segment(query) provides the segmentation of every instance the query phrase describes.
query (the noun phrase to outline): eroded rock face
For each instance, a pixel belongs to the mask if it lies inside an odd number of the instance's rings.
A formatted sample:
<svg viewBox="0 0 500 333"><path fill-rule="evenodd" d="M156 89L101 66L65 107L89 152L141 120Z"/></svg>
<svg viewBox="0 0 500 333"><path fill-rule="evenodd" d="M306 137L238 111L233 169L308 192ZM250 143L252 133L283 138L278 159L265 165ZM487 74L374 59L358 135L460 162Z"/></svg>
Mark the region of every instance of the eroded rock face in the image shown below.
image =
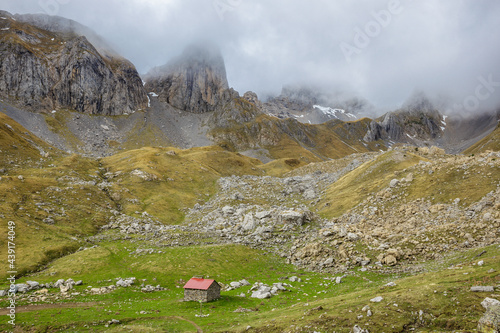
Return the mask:
<svg viewBox="0 0 500 333"><path fill-rule="evenodd" d="M147 96L139 76L134 66L126 60L110 53L100 53L85 36L65 30L61 32L46 30L22 21L16 20L5 11L6 19L1 21L0 42L0 94L23 107L27 107L36 111L48 111L59 108L67 108L90 114L120 115L134 112L147 106Z"/></svg>
<svg viewBox="0 0 500 333"><path fill-rule="evenodd" d="M411 97L400 110L388 113L370 123L368 131L364 138L366 142L381 140L391 140L399 142L414 143L419 143L419 141L432 141L442 137L446 124L443 116L422 92Z"/></svg>
<svg viewBox="0 0 500 333"><path fill-rule="evenodd" d="M224 61L220 53L216 47L207 45L192 45L186 49L180 57L174 59L164 66L156 68L147 74L145 78L147 90L158 94L159 98L177 108L186 111L196 113L202 113L215 111L219 107L223 105L231 98L231 94L227 93L228 87Z"/></svg>

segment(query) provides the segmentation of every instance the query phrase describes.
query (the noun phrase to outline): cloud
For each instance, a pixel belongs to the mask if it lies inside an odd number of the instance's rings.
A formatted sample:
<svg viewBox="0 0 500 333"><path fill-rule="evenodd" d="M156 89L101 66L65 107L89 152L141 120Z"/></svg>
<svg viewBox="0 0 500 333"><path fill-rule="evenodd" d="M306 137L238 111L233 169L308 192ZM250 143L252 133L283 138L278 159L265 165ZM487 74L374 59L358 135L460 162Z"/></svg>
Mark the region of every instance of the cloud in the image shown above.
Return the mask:
<svg viewBox="0 0 500 333"><path fill-rule="evenodd" d="M27 13L43 12L52 7L51 13L73 19L90 27L109 41L115 49L133 62L142 74L153 67L164 64L171 58L181 53L183 48L192 41L205 39L219 44L225 58L229 84L242 93L250 89L261 95L279 93L284 84L305 84L321 86L327 91L343 90L367 99L381 109L391 109L400 105L417 89L436 96L448 95L455 105L462 105L475 94L482 78L500 82L500 41L500 2L496 0L432 0L422 1L400 0L315 1L239 0L109 0L105 2L96 0L39 0L13 1L0 0L0 7L11 12ZM494 91L475 109L485 109L500 104L500 87L493 85Z"/></svg>

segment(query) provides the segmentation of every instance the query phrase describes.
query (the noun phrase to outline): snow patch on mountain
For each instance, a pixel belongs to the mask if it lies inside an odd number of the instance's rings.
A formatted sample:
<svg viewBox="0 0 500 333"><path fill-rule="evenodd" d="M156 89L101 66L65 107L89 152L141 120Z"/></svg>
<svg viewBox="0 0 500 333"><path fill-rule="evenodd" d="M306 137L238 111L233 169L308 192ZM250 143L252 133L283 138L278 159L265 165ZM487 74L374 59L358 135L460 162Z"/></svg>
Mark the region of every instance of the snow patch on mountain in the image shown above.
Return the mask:
<svg viewBox="0 0 500 333"><path fill-rule="evenodd" d="M335 118L340 119L340 114L341 114L348 117L353 119L357 119L357 118L354 114L349 113L342 109L334 109L330 107L326 107L319 105L313 105L313 108L317 109L321 111L325 114Z"/></svg>

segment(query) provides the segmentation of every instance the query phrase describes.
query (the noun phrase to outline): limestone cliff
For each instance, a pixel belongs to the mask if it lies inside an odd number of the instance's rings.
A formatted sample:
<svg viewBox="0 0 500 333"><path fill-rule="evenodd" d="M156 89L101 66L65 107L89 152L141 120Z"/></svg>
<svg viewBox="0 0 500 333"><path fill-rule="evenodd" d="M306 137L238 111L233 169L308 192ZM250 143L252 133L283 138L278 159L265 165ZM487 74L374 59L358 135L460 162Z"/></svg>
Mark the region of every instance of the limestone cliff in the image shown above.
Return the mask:
<svg viewBox="0 0 500 333"><path fill-rule="evenodd" d="M158 67L149 72L145 77L147 91L155 93L159 95L159 99L179 109L190 112L197 113L211 112L221 108L226 103L231 100L231 93L229 93L224 61L219 51L216 47L204 45L192 45L185 50L181 56L171 61L162 67Z"/></svg>
<svg viewBox="0 0 500 333"><path fill-rule="evenodd" d="M442 136L446 125L444 121L445 117L440 113L426 97L421 94L418 94L410 99L400 110L388 113L370 123L368 131L363 140L368 142L382 140L396 142L417 144L423 141L434 141Z"/></svg>
<svg viewBox="0 0 500 333"><path fill-rule="evenodd" d="M0 12L0 84L0 95L18 105L37 111L47 111L59 108L71 109L90 114L117 115L132 113L147 106L147 97L141 80L134 66L128 61L100 47L98 51L85 35L79 35L67 19L35 15L14 17L6 12Z"/></svg>

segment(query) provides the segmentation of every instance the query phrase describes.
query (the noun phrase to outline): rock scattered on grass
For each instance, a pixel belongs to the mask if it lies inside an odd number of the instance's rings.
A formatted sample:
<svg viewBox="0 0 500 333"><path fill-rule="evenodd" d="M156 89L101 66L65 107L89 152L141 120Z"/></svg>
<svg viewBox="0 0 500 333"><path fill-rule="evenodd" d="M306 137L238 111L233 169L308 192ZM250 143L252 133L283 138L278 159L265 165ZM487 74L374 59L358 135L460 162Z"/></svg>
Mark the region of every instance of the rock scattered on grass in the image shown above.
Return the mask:
<svg viewBox="0 0 500 333"><path fill-rule="evenodd" d="M470 291L475 292L494 292L494 287L492 286L474 286L472 287L471 287Z"/></svg>
<svg viewBox="0 0 500 333"><path fill-rule="evenodd" d="M283 283L275 283L271 286L264 284L265 283L256 282L249 291L253 291L253 292L250 297L254 298L263 299L270 298L275 295L280 291L285 291L289 290L285 287L290 285Z"/></svg>
<svg viewBox="0 0 500 333"><path fill-rule="evenodd" d="M135 277L130 277L132 278L122 279L121 278L116 282L116 286L124 287L128 287L134 284L136 279Z"/></svg>
<svg viewBox="0 0 500 333"><path fill-rule="evenodd" d="M481 303L481 304L487 311L490 307L495 306L500 306L500 301L492 298L486 297Z"/></svg>
<svg viewBox="0 0 500 333"><path fill-rule="evenodd" d="M381 296L377 296L377 297L370 299L370 302L378 303L382 301L383 299L383 297Z"/></svg>
<svg viewBox="0 0 500 333"><path fill-rule="evenodd" d="M369 333L369 331L360 327L357 325L356 324L353 328L352 332L355 333Z"/></svg>

